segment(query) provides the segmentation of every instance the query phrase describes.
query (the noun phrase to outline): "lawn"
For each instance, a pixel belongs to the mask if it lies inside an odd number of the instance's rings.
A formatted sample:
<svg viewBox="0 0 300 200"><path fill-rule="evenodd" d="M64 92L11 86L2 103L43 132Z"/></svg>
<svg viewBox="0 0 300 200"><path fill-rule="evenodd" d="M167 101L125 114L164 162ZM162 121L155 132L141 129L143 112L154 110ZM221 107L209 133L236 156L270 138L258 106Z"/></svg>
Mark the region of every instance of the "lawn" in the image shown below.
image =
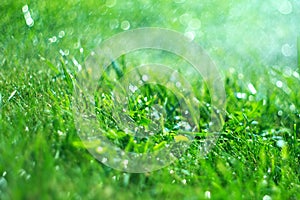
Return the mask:
<svg viewBox="0 0 300 200"><path fill-rule="evenodd" d="M265 199L300 199L300 55L300 4L298 0L264 1L203 0L198 2L181 0L165 1L123 1L119 0L81 1L15 1L3 0L0 6L0 199ZM175 55L161 50L155 50L132 52L117 59L110 65L101 79L96 82L97 88L94 94L94 117L103 137L126 152L145 153L155 153L173 143L182 148L187 141L189 146L174 162L157 170L140 173L116 170L95 157L89 150L104 151L98 147L104 141L81 136L73 106L78 98L74 95L81 72L91 77L94 72L87 70L91 53L107 39L118 33L144 27L162 27L182 33L205 50L220 72L226 93L226 109L222 110L222 129L218 131L216 143L205 156L199 152L199 147L210 133L210 113L214 110L209 89L203 78L196 76L191 65ZM125 90L119 82L126 73L134 72L145 81L144 71L135 71L135 67L149 63L161 63L175 69L189 81L198 103L197 108L200 113L200 119L192 117L197 128L191 141L188 134L183 135L179 132L188 120L182 115L178 97L162 85L145 84L129 100L128 106L130 118L141 127L137 132L153 127L159 133L145 137L136 137L120 124L121 108L112 91L117 84L120 93ZM158 120L149 115L153 110L159 114ZM160 76L149 68L147 73L151 76Z"/></svg>

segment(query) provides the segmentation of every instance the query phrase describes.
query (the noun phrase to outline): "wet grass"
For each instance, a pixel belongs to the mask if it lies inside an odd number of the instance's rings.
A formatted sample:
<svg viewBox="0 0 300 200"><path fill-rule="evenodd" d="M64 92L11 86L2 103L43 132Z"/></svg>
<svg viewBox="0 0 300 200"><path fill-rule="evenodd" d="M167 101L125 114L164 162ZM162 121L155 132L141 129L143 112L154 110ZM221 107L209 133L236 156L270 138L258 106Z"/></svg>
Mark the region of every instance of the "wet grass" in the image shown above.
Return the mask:
<svg viewBox="0 0 300 200"><path fill-rule="evenodd" d="M188 3L179 6L175 3L124 3L112 1L94 3L90 1L80 2L73 1L63 4L58 1L48 2L31 2L28 7L35 24L25 22L23 4L18 1L4 1L0 6L0 23L0 132L0 199L202 199L206 198L217 199L293 199L300 199L300 116L299 87L300 81L296 55L292 54L288 57L281 56L275 52L279 49L274 43L273 51L263 54L265 45L256 52L251 45L244 41L241 47L234 46L225 37L218 29L224 22L230 22L239 15L226 18L232 10L229 4L216 1L205 4ZM210 54L224 74L227 99L227 106L225 124L216 145L205 158L199 157L197 140L179 159L169 166L154 172L139 174L129 174L112 169L99 162L86 150L77 134L71 104L73 81L91 51L104 39L122 30L121 25L124 20L130 22L130 28L150 26L161 26L185 32L185 25L173 19L186 13L202 19L203 37L195 38ZM120 61L121 67L136 64L131 60ZM283 39L274 34L275 41L285 43ZM161 92L161 100L169 95L165 92ZM298 12L294 7L293 21ZM123 29L127 28L128 23L123 23ZM295 37L292 44L297 46ZM197 10L202 10L201 14L197 14ZM173 127L171 120L168 126ZM206 121L201 121L203 127ZM243 30L248 28L241 25ZM283 21L276 21L282 25ZM171 7L175 12L170 12ZM242 33L236 32L237 36Z"/></svg>

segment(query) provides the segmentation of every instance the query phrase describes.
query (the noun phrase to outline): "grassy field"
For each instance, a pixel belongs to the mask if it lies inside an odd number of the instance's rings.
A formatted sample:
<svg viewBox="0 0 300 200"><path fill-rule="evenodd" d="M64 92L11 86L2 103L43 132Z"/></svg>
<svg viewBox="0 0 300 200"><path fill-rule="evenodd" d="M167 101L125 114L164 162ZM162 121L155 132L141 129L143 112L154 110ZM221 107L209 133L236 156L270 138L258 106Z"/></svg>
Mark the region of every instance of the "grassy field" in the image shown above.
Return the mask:
<svg viewBox="0 0 300 200"><path fill-rule="evenodd" d="M179 0L155 2L145 0L141 1L120 1L115 0L99 1L30 1L26 4L21 1L4 1L0 5L0 199L265 199L300 199L300 91L299 58L300 46L298 42L300 26L298 20L300 16L299 1L285 1L281 4L270 1L252 1L253 3L214 0L197 2ZM225 123L215 147L204 158L199 155L197 138L183 155L171 165L156 171L138 174L121 172L108 167L95 159L86 149L78 135L72 110L72 87L80 68L84 69L86 60L92 51L104 40L119 32L149 26L169 28L185 34L203 47L214 61L223 75L227 98L227 102ZM133 100L133 114L140 123L147 119L135 116L146 115L143 106L137 108L135 103L144 98L143 105L150 105L168 98L174 107L176 99L163 88L149 86L141 90L141 96ZM114 123L107 122L105 112L109 112L112 104L99 101L105 109L98 109L97 116L111 140L129 151L147 151L135 147L130 138L115 130ZM172 56L161 54L146 57L142 54L132 54L118 60L123 71L147 61L165 62L171 65ZM175 138L156 135L151 144L141 141L139 145L155 145ZM198 94L202 104L201 113L211 109L205 92ZM164 125L170 129L174 126L175 122L171 120L177 112L173 112ZM113 75L104 81L108 85L114 81L112 77L118 78L118 74L111 70ZM203 128L210 122L202 118L198 125ZM195 91L202 87L201 83L195 81L193 86ZM153 89L162 95L158 97L150 96ZM185 68L176 62L178 67L185 73ZM107 92L107 102L111 98ZM112 137L113 132L119 133Z"/></svg>

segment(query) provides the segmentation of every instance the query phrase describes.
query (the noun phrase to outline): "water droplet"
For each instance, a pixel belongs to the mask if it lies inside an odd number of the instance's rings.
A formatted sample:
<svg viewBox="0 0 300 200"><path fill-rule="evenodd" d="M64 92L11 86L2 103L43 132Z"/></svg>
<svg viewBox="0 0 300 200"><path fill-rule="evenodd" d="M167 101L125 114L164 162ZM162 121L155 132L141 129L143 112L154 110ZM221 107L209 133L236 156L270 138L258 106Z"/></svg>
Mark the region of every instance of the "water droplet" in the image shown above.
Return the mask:
<svg viewBox="0 0 300 200"><path fill-rule="evenodd" d="M276 83L276 85L278 88L282 88L283 84L281 80L280 82L279 79Z"/></svg>
<svg viewBox="0 0 300 200"><path fill-rule="evenodd" d="M102 158L101 162L104 163L105 163L109 160L105 157L103 158Z"/></svg>
<svg viewBox="0 0 300 200"><path fill-rule="evenodd" d="M122 21L121 24L121 29L126 30L128 30L130 28L130 24L129 21L125 20L126 21Z"/></svg>
<svg viewBox="0 0 300 200"><path fill-rule="evenodd" d="M191 21L192 17L190 14L186 13L182 15L179 17L179 20L182 25L186 25L190 22L188 21Z"/></svg>
<svg viewBox="0 0 300 200"><path fill-rule="evenodd" d="M22 11L24 15L25 21L27 26L32 27L34 24L34 20L33 20L29 11L29 9L28 5L25 5L22 7Z"/></svg>
<svg viewBox="0 0 300 200"><path fill-rule="evenodd" d="M252 94L256 94L257 92L255 88L252 83L249 83L248 86L248 88Z"/></svg>
<svg viewBox="0 0 300 200"><path fill-rule="evenodd" d="M148 75L143 75L142 78L143 81L148 81L149 78Z"/></svg>
<svg viewBox="0 0 300 200"><path fill-rule="evenodd" d="M195 37L195 35L194 31L187 31L189 32L185 32L184 34L187 38L189 41L193 41Z"/></svg>
<svg viewBox="0 0 300 200"><path fill-rule="evenodd" d="M51 43L55 43L57 41L57 37L55 36L52 37L47 40Z"/></svg>
<svg viewBox="0 0 300 200"><path fill-rule="evenodd" d="M185 185L187 183L186 179L184 179L180 182L183 182L181 183Z"/></svg>
<svg viewBox="0 0 300 200"><path fill-rule="evenodd" d="M102 153L103 151L103 147L99 146L98 148L97 146L96 152L98 153Z"/></svg>
<svg viewBox="0 0 300 200"><path fill-rule="evenodd" d="M277 146L281 148L285 146L285 141L283 140L278 140L276 143Z"/></svg>
<svg viewBox="0 0 300 200"><path fill-rule="evenodd" d="M117 29L119 26L119 21L116 19L114 19L110 21L109 25L111 29Z"/></svg>
<svg viewBox="0 0 300 200"><path fill-rule="evenodd" d="M65 36L65 32L64 31L60 31L58 35L59 38L63 38Z"/></svg>
<svg viewBox="0 0 300 200"><path fill-rule="evenodd" d="M211 197L211 192L209 191L205 191L205 194L204 195L206 199L210 199Z"/></svg>
<svg viewBox="0 0 300 200"><path fill-rule="evenodd" d="M272 200L271 196L267 195L264 195L263 200Z"/></svg>
<svg viewBox="0 0 300 200"><path fill-rule="evenodd" d="M244 74L240 73L238 75L238 79L243 79L244 78Z"/></svg>
<svg viewBox="0 0 300 200"><path fill-rule="evenodd" d="M293 54L293 50L292 46L291 46L288 44L284 44L281 49L282 54L287 57L291 56Z"/></svg>
<svg viewBox="0 0 300 200"><path fill-rule="evenodd" d="M7 180L4 177L0 177L0 192L1 192L1 189L5 189L7 187ZM1 194L1 193L0 193Z"/></svg>
<svg viewBox="0 0 300 200"><path fill-rule="evenodd" d="M138 90L138 87L130 84L129 86L129 90L133 93L137 90Z"/></svg>
<svg viewBox="0 0 300 200"><path fill-rule="evenodd" d="M22 8L22 12L24 13L28 12L28 5L24 5Z"/></svg>
<svg viewBox="0 0 300 200"><path fill-rule="evenodd" d="M181 83L180 82L176 82L176 87L179 88L181 87Z"/></svg>
<svg viewBox="0 0 300 200"><path fill-rule="evenodd" d="M110 8L114 7L116 4L116 0L107 0L105 5Z"/></svg>
<svg viewBox="0 0 300 200"><path fill-rule="evenodd" d="M294 70L293 75L295 78L300 78L300 76L298 72L296 70L295 72Z"/></svg>
<svg viewBox="0 0 300 200"><path fill-rule="evenodd" d="M279 110L277 114L279 115L277 116L282 116L283 115L283 111L281 110Z"/></svg>
<svg viewBox="0 0 300 200"><path fill-rule="evenodd" d="M128 160L124 160L123 162L124 168L127 168L128 164Z"/></svg>
<svg viewBox="0 0 300 200"><path fill-rule="evenodd" d="M278 6L279 4L278 10L279 12L285 15L290 14L293 10L293 8L291 2L287 0L283 0L278 2L279 3Z"/></svg>
<svg viewBox="0 0 300 200"><path fill-rule="evenodd" d="M170 170L170 172L168 173L173 174L174 172L174 170Z"/></svg>
<svg viewBox="0 0 300 200"><path fill-rule="evenodd" d="M239 99L246 99L247 97L246 93L237 92L236 94L235 92L236 97Z"/></svg>
<svg viewBox="0 0 300 200"><path fill-rule="evenodd" d="M201 21L199 19L195 18L191 20L190 20L188 24L189 29L193 30L197 30L200 29L201 25Z"/></svg>

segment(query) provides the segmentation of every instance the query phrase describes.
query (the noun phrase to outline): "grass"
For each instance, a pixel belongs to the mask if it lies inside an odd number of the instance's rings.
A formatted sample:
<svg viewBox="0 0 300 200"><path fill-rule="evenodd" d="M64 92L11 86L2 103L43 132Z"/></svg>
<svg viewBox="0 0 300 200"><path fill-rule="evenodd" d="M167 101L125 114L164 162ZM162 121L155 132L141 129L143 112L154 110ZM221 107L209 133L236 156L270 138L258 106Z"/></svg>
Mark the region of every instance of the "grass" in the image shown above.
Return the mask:
<svg viewBox="0 0 300 200"><path fill-rule="evenodd" d="M29 1L28 6L35 25L31 26L26 25L22 8L25 4L20 1L5 1L1 3L0 22L0 132L0 199L206 199L265 199L269 196L273 199L300 199L300 131L299 72L296 55L282 56L280 45L291 39L296 47L296 36L283 37L287 30L297 30L297 2L291 1L294 8L290 18L275 12L272 8L277 6L268 1L254 9L246 3L222 2L216 0L201 3L187 2L183 4L118 1L100 1L96 3L92 1L69 1L63 4L58 1L45 2ZM201 30L193 30L198 36L194 39L205 48L224 74L227 99L225 124L216 145L205 158L199 156L198 146L201 142L201 136L197 137L188 150L177 160L169 166L153 172L138 174L131 174L112 169L96 160L86 149L78 135L72 110L72 97L73 83L78 73L79 63L84 69L84 63L90 53L103 40L114 34L123 31L120 24L127 19L130 23L130 29L149 26L156 26L169 28L182 32L187 31L185 21L193 18L201 18ZM111 112L109 104L111 96L107 94L106 99L99 98L99 105L96 109L100 125L112 141L129 151L155 151L155 145L176 139L175 121L171 120L179 113L166 108L168 116L163 127L169 128L172 134L165 136L162 132L151 140L142 140L137 143L131 142L135 139L124 135L113 122L109 121L105 112ZM176 104L176 98L164 88L146 85L132 101L132 117L141 124L145 126L152 122L143 106L157 104L163 106L166 98L171 99L171 104ZM157 54L146 55L137 53L117 60L123 72L146 61L158 61L170 64L173 57L168 55L162 57ZM205 87L195 80L192 85L196 91L203 88L198 96L202 103L200 107L203 117L199 123L200 130L204 130L208 122L204 114L211 109ZM273 24L276 17L276 31L266 30L272 41L263 40L257 41L256 35L264 36L257 27ZM113 68L105 80L108 85L123 74ZM183 69L184 62L176 61L178 69ZM250 82L258 92L249 90ZM153 91L159 91L160 96L152 96ZM257 9L264 12L253 13ZM229 27L222 29L223 23ZM148 141L148 149L144 149Z"/></svg>

